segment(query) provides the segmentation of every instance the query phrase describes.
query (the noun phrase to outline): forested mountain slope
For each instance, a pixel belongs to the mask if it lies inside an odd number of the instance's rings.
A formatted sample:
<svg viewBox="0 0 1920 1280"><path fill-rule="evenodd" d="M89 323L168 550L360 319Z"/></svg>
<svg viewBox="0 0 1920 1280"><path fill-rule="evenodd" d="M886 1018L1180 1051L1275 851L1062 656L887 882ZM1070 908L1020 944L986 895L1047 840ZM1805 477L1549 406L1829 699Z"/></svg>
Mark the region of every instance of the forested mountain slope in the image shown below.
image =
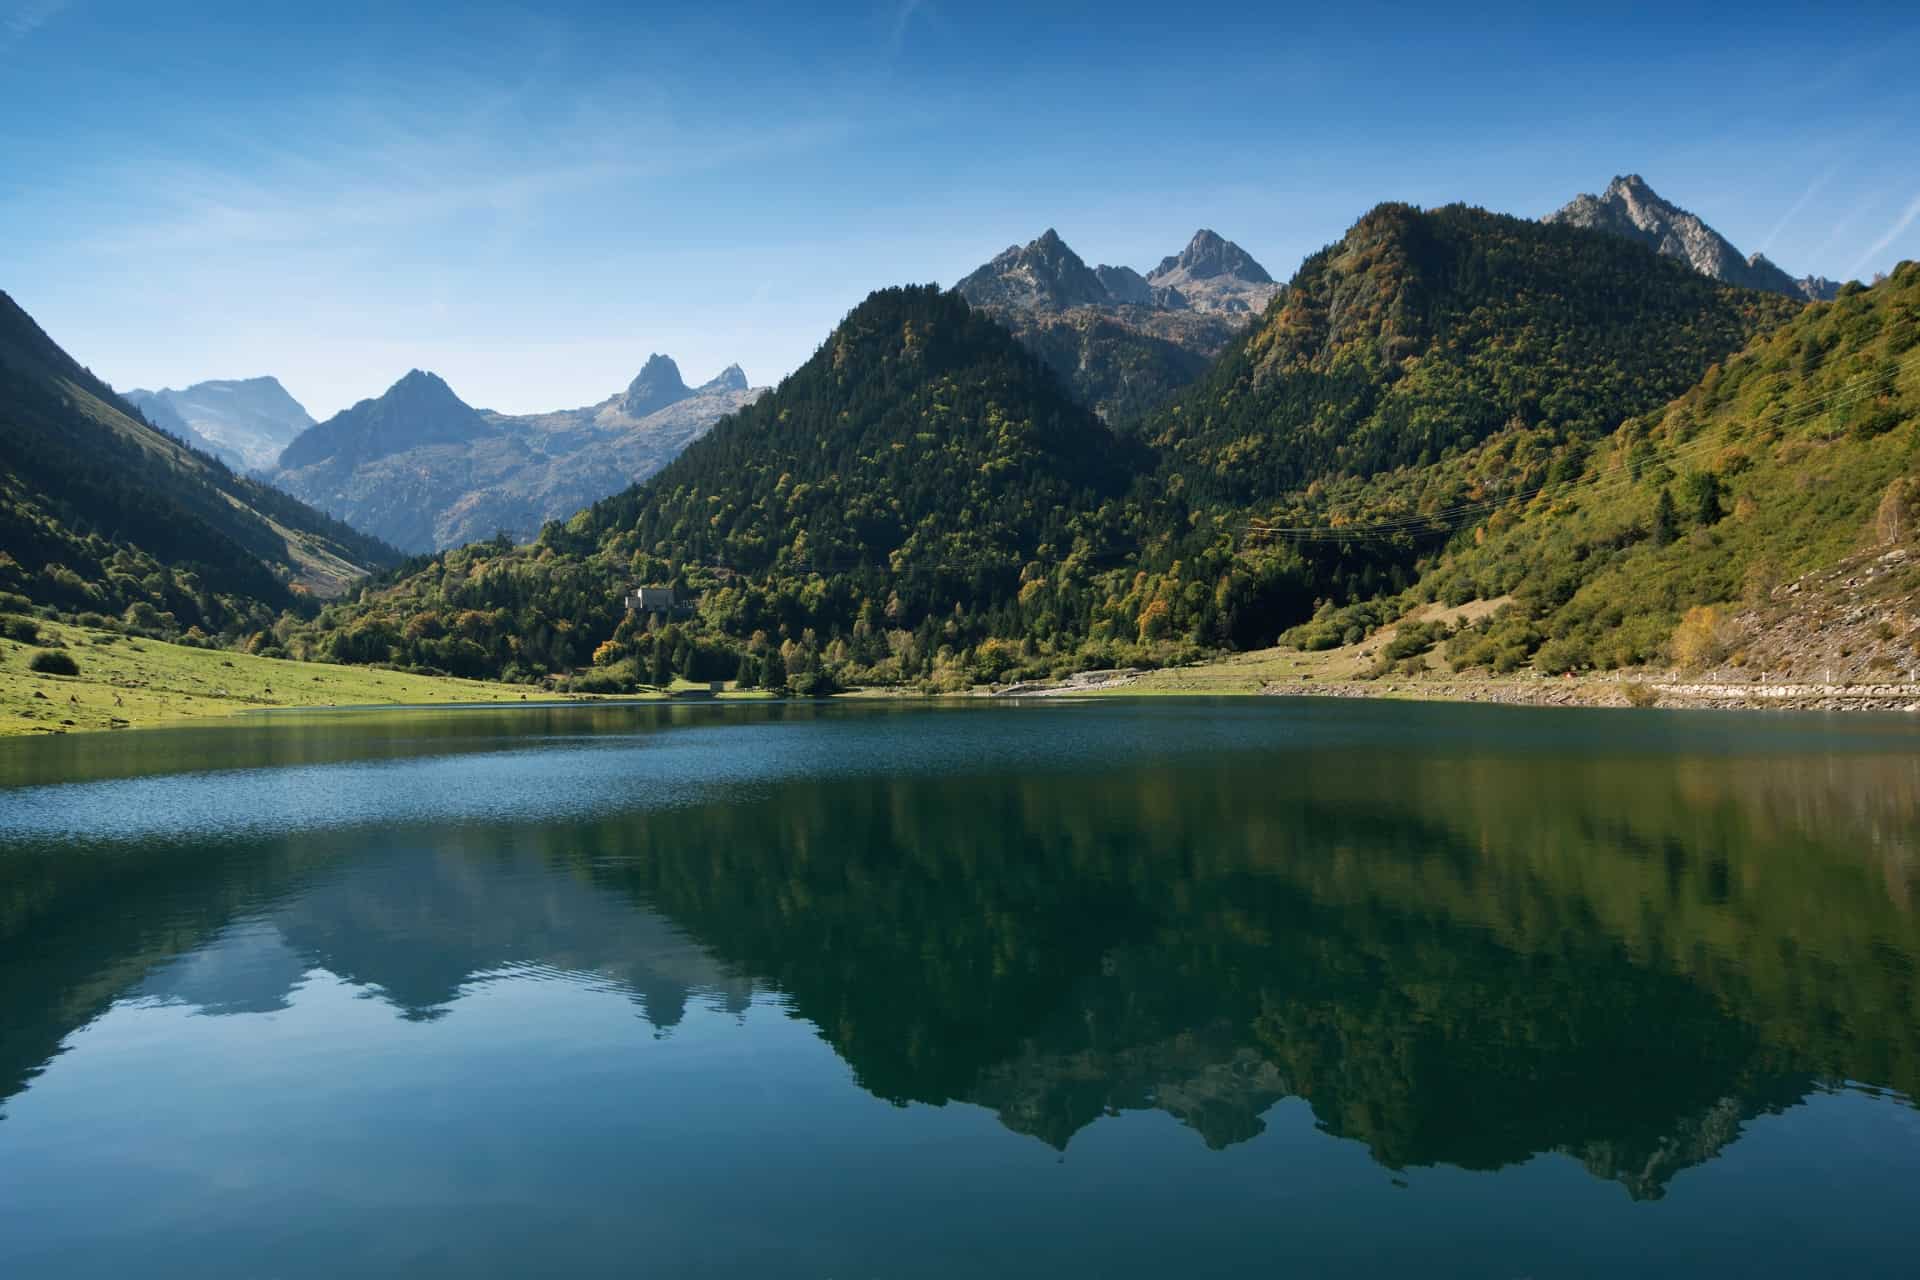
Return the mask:
<svg viewBox="0 0 1920 1280"><path fill-rule="evenodd" d="M1321 482L1433 464L1508 427L1541 428L1559 437L1596 437L1687 388L1713 362L1795 311L1796 303L1774 295L1728 288L1617 237L1519 219L1458 205L1430 211L1389 203L1369 212L1339 241L1309 258L1262 320L1227 350L1203 378L1150 420L1144 431L1196 501L1233 504L1260 502Z"/></svg>
<svg viewBox="0 0 1920 1280"><path fill-rule="evenodd" d="M107 386L60 349L10 297L0 293L0 592L68 613L135 614L150 629L233 633L261 625L296 600L295 589L331 596L366 571L397 562L397 552L267 486L248 479L147 424Z"/></svg>
<svg viewBox="0 0 1920 1280"><path fill-rule="evenodd" d="M665 675L961 684L1028 673L1182 659L1209 649L1257 647L1316 611L1405 591L1461 531L1432 512L1577 476L1594 441L1688 386L1747 338L1797 309L1783 297L1729 289L1619 238L1455 208L1432 213L1385 205L1308 265L1256 328L1144 438L1111 433L981 308L932 288L882 290L853 312L806 365L763 401L729 419L655 478L545 531L535 547L487 544L437 557L324 617L304 643L334 657L530 679L589 666L611 687ZM619 599L631 583L671 584L698 604L690 616L628 617ZM1304 537L1264 536L1280 520L1295 521ZM1367 519L1391 524L1382 534L1341 530Z"/></svg>
<svg viewBox="0 0 1920 1280"><path fill-rule="evenodd" d="M1846 286L1835 301L1811 306L1788 325L1764 336L1661 409L1632 418L1592 450L1576 473L1535 496L1465 515L1471 526L1421 581L1421 593L1450 600L1516 595L1516 605L1449 646L1459 664L1515 664L1533 656L1548 670L1667 661L1706 666L1737 656L1743 639L1735 614L1792 607L1800 576L1875 548L1893 565L1904 566L1920 510L1920 264L1906 262L1875 287ZM1840 611L1871 609L1877 619L1867 642L1890 672L1911 667L1920 612L1897 592L1870 604L1853 592ZM1803 618L1810 636L1831 620Z"/></svg>
<svg viewBox="0 0 1920 1280"><path fill-rule="evenodd" d="M725 420L651 480L548 528L534 547L482 544L417 562L404 578L368 589L354 606L330 612L309 642L317 652L352 661L388 661L523 678L594 661L618 680L656 672L782 680L852 666L895 679L925 676L939 659L1001 636L1009 666L1027 632L1081 629L1055 612L1036 625L1030 611L1062 609L1051 593L1055 576L1082 582L1103 563L1118 563L1134 543L1120 528L1122 496L1145 465L1003 328L953 294L931 287L881 290L852 312L811 359L769 395ZM698 617L685 621L627 617L620 597L631 583L672 583L699 599Z"/></svg>
<svg viewBox="0 0 1920 1280"><path fill-rule="evenodd" d="M791 564L926 569L991 590L981 575L998 575L1011 585L1021 564L1047 545L1064 554L1075 537L1073 516L1122 491L1132 476L1116 439L1000 327L954 295L929 287L880 291L847 317L823 349L767 398L692 446L649 486L598 505L583 523L599 535L632 536L635 549L696 563L712 561L744 572Z"/></svg>

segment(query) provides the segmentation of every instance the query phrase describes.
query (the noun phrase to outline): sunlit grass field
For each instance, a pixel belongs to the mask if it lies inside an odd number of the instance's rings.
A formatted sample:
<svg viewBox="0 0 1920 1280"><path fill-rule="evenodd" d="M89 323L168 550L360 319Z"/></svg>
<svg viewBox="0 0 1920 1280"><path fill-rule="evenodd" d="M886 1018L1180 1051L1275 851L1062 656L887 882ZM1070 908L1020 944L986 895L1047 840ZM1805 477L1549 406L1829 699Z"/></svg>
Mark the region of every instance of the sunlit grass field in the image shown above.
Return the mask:
<svg viewBox="0 0 1920 1280"><path fill-rule="evenodd" d="M196 648L42 620L38 644L0 638L0 735L139 727L224 716L269 707L349 707L391 705L438 705L552 700L556 695L526 686L253 656L229 651ZM80 671L77 676L42 674L28 669L33 653L51 646L73 658ZM640 693L634 699L660 698L659 693Z"/></svg>

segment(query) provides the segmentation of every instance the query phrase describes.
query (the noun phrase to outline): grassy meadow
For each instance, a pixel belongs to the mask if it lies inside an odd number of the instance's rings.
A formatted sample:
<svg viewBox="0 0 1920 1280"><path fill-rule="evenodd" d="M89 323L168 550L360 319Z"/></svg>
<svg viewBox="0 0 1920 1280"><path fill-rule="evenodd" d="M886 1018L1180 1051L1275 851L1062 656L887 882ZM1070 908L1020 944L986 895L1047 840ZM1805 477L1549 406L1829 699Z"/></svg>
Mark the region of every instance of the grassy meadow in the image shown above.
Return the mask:
<svg viewBox="0 0 1920 1280"><path fill-rule="evenodd" d="M197 648L55 622L39 621L37 643L0 637L0 736L151 726L226 716L262 708L395 706L548 701L564 696L520 685L262 657L222 650ZM47 651L71 656L80 673L72 676L31 671L33 655ZM659 693L642 693L637 699L660 698Z"/></svg>

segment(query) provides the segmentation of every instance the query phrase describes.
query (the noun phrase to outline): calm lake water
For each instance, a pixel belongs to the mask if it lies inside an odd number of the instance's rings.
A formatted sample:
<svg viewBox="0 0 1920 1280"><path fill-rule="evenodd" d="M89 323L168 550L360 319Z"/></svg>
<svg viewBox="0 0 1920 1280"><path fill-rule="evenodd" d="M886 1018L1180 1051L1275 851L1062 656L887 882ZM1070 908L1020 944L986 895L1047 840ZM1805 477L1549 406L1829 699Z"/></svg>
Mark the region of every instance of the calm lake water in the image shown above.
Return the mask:
<svg viewBox="0 0 1920 1280"><path fill-rule="evenodd" d="M0 749L0 1275L659 1275L664 1276L1915 1275L1920 1230L1920 724L1910 719L1540 711L1272 700L945 707L680 706L263 717L256 725L5 743Z"/></svg>

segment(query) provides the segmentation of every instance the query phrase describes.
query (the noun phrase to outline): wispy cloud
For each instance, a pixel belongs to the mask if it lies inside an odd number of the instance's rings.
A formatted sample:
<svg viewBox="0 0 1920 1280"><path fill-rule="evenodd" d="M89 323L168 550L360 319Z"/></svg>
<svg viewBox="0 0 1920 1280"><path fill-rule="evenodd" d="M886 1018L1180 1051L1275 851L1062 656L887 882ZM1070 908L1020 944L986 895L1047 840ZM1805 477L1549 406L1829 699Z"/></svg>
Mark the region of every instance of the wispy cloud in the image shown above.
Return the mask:
<svg viewBox="0 0 1920 1280"><path fill-rule="evenodd" d="M1787 211L1776 223L1764 238L1759 247L1761 254L1770 251L1777 238L1803 211L1815 195L1823 189L1839 171L1840 165L1836 162L1811 182Z"/></svg>
<svg viewBox="0 0 1920 1280"><path fill-rule="evenodd" d="M902 51L911 22L916 14L931 9L925 0L900 0L895 9L889 35L888 48L889 58L897 58Z"/></svg>
<svg viewBox="0 0 1920 1280"><path fill-rule="evenodd" d="M1894 222L1859 258L1847 272L1848 278L1858 278L1864 270L1920 217L1920 195L1916 195L1908 204L1902 213Z"/></svg>
<svg viewBox="0 0 1920 1280"><path fill-rule="evenodd" d="M92 250L133 255L200 248L380 243L370 232L398 232L476 216L513 224L558 201L589 199L844 141L854 129L850 116L830 110L768 126L724 126L685 118L636 84L603 84L559 104L524 86L506 90L475 85L438 86L431 92L354 91L296 105L303 121L325 121L296 147L269 142L274 130L253 123L202 138L191 161L178 153L116 166L106 177L119 189L140 190L142 216L102 227L86 237ZM463 103L451 113L441 103Z"/></svg>
<svg viewBox="0 0 1920 1280"><path fill-rule="evenodd" d="M5 51L43 26L68 6L71 0L15 0L15 2L0 8L0 53Z"/></svg>

